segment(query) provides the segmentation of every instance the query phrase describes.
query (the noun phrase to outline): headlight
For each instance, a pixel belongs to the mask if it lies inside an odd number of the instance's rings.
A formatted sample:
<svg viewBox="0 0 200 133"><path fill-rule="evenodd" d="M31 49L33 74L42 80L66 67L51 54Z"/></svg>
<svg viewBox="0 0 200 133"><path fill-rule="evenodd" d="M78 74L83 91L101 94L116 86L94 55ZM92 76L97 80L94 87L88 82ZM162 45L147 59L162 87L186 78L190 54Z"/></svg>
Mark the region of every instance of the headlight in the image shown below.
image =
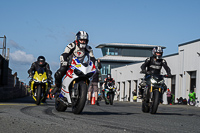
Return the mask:
<svg viewBox="0 0 200 133"><path fill-rule="evenodd" d="M44 82L42 83L47 82L47 79L41 81Z"/></svg>
<svg viewBox="0 0 200 133"><path fill-rule="evenodd" d="M34 82L38 82L38 80L37 79L33 79Z"/></svg>
<svg viewBox="0 0 200 133"><path fill-rule="evenodd" d="M154 84L158 82L156 80L152 78L151 80L151 84L152 83Z"/></svg>

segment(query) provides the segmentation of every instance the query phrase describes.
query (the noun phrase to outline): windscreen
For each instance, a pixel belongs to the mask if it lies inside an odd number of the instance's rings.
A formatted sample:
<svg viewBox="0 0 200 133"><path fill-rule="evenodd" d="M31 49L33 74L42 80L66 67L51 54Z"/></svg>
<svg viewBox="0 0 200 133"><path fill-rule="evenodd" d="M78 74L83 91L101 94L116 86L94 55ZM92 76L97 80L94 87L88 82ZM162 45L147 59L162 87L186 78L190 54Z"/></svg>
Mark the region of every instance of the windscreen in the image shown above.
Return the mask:
<svg viewBox="0 0 200 133"><path fill-rule="evenodd" d="M39 67L37 70L38 74L43 74L45 72L44 69L45 68Z"/></svg>
<svg viewBox="0 0 200 133"><path fill-rule="evenodd" d="M78 59L84 66L88 66L90 59L89 54L86 54L86 55L82 57L78 57Z"/></svg>

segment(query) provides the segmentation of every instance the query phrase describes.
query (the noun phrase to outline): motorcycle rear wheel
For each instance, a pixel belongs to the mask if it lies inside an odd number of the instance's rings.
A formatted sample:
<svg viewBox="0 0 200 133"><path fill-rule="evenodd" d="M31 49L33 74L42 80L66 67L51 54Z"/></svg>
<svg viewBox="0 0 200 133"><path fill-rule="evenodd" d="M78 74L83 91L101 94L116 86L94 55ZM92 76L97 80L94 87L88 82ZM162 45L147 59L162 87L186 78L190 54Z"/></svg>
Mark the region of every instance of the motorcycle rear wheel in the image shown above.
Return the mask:
<svg viewBox="0 0 200 133"><path fill-rule="evenodd" d="M150 108L150 112L151 114L155 114L157 111L159 103L159 90L155 90L154 92L153 90L153 97L152 104Z"/></svg>
<svg viewBox="0 0 200 133"><path fill-rule="evenodd" d="M87 85L85 83L81 82L79 84L79 96L75 105L72 106L72 112L75 114L80 114L82 111L85 105L85 104L87 97Z"/></svg>

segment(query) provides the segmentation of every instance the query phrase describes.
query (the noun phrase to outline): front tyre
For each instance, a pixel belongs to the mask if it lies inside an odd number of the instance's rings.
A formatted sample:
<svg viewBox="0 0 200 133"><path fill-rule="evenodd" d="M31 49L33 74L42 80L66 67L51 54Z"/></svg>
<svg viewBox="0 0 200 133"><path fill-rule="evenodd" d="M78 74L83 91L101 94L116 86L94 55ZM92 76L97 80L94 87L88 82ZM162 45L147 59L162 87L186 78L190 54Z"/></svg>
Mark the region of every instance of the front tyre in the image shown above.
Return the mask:
<svg viewBox="0 0 200 133"><path fill-rule="evenodd" d="M159 90L155 90L154 92L153 90L153 97L152 104L150 109L150 113L153 114L155 114L157 111L159 103Z"/></svg>
<svg viewBox="0 0 200 133"><path fill-rule="evenodd" d="M80 84L79 82L79 89L78 87L79 91L79 96L75 105L72 106L72 112L75 114L80 114L82 111L85 105L86 100L87 96L87 85L85 83L81 82Z"/></svg>
<svg viewBox="0 0 200 133"><path fill-rule="evenodd" d="M196 102L194 100L190 100L189 98L189 105L191 106L195 106Z"/></svg>
<svg viewBox="0 0 200 133"><path fill-rule="evenodd" d="M41 96L42 90L41 86L39 85L35 91L36 91L36 96L37 94L36 99L36 105L40 105Z"/></svg>
<svg viewBox="0 0 200 133"><path fill-rule="evenodd" d="M111 93L110 96L110 100L109 98L110 102L110 105L113 105L114 94Z"/></svg>

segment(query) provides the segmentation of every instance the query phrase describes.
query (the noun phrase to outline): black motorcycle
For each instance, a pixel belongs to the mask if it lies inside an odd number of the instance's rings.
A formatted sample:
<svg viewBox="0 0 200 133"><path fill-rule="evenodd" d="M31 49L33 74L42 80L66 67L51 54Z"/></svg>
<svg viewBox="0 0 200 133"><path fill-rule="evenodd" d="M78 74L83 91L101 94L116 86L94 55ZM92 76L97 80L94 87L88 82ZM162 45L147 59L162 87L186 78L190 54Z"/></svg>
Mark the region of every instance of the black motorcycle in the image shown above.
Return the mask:
<svg viewBox="0 0 200 133"><path fill-rule="evenodd" d="M146 113L150 112L151 114L155 114L157 111L159 103L162 103L162 96L164 91L163 87L164 83L164 77L168 77L164 75L160 75L150 74L152 75L147 75L146 78L147 79L143 88L142 87L143 91L143 95L142 106L142 111Z"/></svg>
<svg viewBox="0 0 200 133"><path fill-rule="evenodd" d="M106 85L106 89L104 89L104 94L105 104L108 104L113 105L114 96L115 92L115 88L113 84L108 82L107 87Z"/></svg>

